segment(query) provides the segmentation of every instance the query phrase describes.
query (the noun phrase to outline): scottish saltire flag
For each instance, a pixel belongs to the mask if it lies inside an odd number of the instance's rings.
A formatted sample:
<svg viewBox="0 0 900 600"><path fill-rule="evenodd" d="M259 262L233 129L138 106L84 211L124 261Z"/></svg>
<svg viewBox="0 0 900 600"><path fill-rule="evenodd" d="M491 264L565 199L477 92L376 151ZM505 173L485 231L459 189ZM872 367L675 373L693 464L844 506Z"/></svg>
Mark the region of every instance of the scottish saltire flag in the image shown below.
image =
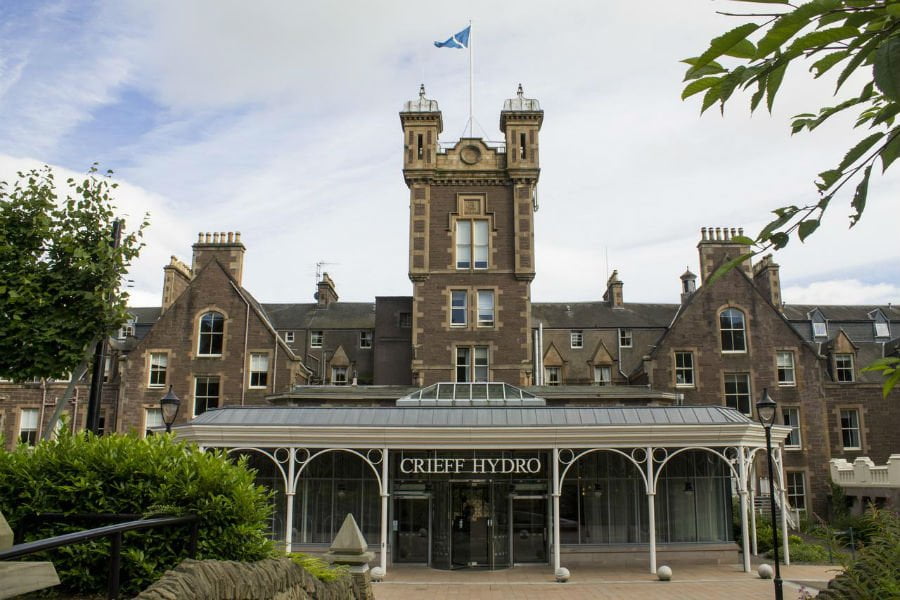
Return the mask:
<svg viewBox="0 0 900 600"><path fill-rule="evenodd" d="M453 48L457 49L468 48L471 25L464 29L443 42L434 41L434 45L439 48Z"/></svg>

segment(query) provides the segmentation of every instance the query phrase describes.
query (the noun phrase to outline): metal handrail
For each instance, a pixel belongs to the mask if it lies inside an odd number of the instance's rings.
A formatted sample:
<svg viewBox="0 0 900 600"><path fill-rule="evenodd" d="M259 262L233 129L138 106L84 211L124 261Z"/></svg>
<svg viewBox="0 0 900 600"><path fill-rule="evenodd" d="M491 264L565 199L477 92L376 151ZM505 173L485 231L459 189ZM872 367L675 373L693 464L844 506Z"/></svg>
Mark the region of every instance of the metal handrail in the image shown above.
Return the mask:
<svg viewBox="0 0 900 600"><path fill-rule="evenodd" d="M195 515L156 517L131 521L75 532L40 540L15 545L5 550L0 550L0 560L12 559L98 538L109 537L111 541L110 567L107 590L107 598L113 600L119 596L122 537L123 533L162 526L169 526L185 524L192 524L188 548L188 554L192 559L196 553L199 528L199 517Z"/></svg>

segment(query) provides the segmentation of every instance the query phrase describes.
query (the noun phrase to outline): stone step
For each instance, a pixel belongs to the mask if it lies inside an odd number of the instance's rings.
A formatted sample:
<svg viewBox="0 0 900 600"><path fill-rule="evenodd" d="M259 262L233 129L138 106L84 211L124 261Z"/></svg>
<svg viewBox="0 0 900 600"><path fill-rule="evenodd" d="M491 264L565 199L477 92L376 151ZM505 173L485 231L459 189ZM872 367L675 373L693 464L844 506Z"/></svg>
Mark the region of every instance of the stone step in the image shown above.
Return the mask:
<svg viewBox="0 0 900 600"><path fill-rule="evenodd" d="M46 562L8 561L10 562L0 562L0 600L14 597L18 595L43 589L54 586L60 583L57 573L52 563Z"/></svg>

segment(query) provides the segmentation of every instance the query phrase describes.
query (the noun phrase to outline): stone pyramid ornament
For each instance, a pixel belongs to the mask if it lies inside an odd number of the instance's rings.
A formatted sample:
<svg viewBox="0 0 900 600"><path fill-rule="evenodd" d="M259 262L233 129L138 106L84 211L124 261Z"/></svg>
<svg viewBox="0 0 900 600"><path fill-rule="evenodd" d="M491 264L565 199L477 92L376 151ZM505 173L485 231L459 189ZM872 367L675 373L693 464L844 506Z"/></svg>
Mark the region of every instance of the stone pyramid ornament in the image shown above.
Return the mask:
<svg viewBox="0 0 900 600"><path fill-rule="evenodd" d="M367 543L356 522L352 514L348 513L345 518L341 527L337 535L329 548L330 553L339 554L353 554L357 555L362 554L367 551L368 547Z"/></svg>

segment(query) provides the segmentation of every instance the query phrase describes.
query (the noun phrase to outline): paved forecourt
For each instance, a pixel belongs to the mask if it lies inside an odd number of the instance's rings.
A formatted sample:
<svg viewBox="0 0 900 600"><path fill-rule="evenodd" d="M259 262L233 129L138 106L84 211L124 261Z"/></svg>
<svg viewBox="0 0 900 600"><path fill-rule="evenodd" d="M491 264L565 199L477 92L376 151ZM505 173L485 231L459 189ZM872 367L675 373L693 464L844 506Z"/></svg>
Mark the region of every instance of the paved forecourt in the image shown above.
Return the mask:
<svg viewBox="0 0 900 600"><path fill-rule="evenodd" d="M556 583L547 566L523 566L497 571L464 570L458 571L441 571L418 566L393 566L389 571L387 580L373 585L376 600L498 600L502 599L523 600L609 600L626 598L630 600L745 600L774 598L773 581L759 579L755 572L745 574L738 565L674 565L673 581L662 583L643 569L628 567L573 567L571 580L564 584ZM822 587L837 573L838 565L790 565L782 568L785 598L797 598L801 584L805 583L809 592L815 596L817 587Z"/></svg>

